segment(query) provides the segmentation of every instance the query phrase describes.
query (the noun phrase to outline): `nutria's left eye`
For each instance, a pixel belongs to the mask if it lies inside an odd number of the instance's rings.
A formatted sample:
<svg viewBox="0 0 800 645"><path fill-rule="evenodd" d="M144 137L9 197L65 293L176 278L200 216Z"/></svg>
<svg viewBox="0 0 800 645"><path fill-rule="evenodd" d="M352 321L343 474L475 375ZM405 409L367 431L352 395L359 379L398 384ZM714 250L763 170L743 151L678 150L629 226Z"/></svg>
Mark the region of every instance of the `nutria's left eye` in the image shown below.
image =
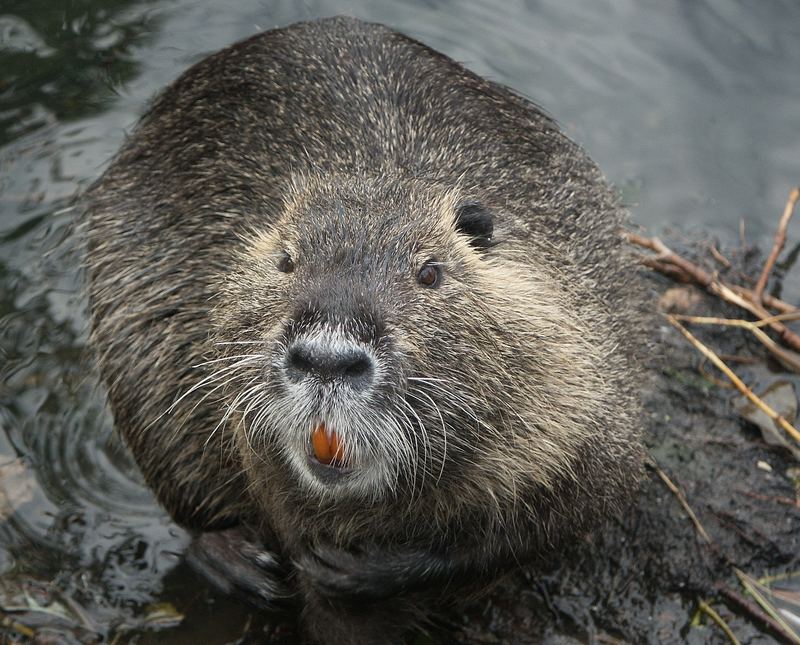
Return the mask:
<svg viewBox="0 0 800 645"><path fill-rule="evenodd" d="M277 266L278 270L285 273L290 273L294 271L294 263L288 253L284 253L279 260Z"/></svg>
<svg viewBox="0 0 800 645"><path fill-rule="evenodd" d="M429 287L437 287L441 279L441 270L439 266L430 261L429 261L423 265L417 276L417 280L422 286Z"/></svg>

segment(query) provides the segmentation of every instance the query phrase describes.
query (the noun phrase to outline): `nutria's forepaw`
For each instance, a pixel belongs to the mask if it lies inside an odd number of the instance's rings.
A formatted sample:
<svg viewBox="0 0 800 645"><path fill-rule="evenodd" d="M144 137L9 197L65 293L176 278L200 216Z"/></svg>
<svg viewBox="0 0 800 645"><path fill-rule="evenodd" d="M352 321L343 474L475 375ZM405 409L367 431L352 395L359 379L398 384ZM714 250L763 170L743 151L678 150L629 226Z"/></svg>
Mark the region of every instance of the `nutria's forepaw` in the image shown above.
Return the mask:
<svg viewBox="0 0 800 645"><path fill-rule="evenodd" d="M339 600L378 600L390 597L413 588L421 581L427 571L436 570L441 564L441 559L428 552L413 550L401 552L372 546L354 551L341 549L328 545L318 544L304 552L295 562L297 569L308 578L314 589L322 595Z"/></svg>
<svg viewBox="0 0 800 645"><path fill-rule="evenodd" d="M285 609L290 603L292 594L285 583L287 572L277 555L260 544L242 528L235 527L227 530L203 533L194 539L187 553L187 560L192 567L203 575L216 587L223 592L236 597L256 607L271 610Z"/></svg>

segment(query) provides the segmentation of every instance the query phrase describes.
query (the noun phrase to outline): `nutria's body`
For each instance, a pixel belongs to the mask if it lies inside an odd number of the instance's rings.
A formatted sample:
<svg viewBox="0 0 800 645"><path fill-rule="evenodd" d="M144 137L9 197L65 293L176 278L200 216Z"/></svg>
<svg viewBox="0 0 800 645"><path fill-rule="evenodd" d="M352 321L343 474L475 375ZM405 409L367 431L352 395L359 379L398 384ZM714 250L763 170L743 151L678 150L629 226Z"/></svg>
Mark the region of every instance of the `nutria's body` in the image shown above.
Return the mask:
<svg viewBox="0 0 800 645"><path fill-rule="evenodd" d="M429 596L444 602L460 584L477 588L517 561L551 557L555 547L614 511L635 486L641 466L634 358L639 346L636 274L618 231L624 216L591 160L530 103L400 34L355 20L333 19L267 32L209 57L188 71L160 96L89 197L89 260L93 337L117 422L151 486L178 522L204 532L245 526L253 542L272 550L275 559L263 559L263 595L298 592L310 631L317 639L378 640L390 621L425 615ZM309 438L321 425L345 447L343 459L324 465ZM296 575L278 581L279 561Z"/></svg>

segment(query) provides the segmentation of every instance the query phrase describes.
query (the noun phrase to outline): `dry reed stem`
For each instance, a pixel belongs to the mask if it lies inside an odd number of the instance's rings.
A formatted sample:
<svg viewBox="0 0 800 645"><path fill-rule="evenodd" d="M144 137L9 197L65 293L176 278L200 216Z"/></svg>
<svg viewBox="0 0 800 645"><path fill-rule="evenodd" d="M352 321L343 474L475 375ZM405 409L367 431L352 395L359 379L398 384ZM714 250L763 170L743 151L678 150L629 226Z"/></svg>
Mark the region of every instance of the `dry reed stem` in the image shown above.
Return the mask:
<svg viewBox="0 0 800 645"><path fill-rule="evenodd" d="M771 322L780 319L794 319L800 317L800 313L780 315L754 322L741 319L728 319L724 318L692 316L672 314L678 320L695 324L718 325L748 329L762 344L788 367L794 371L800 373L800 355L783 348L770 338L761 328Z"/></svg>
<svg viewBox="0 0 800 645"><path fill-rule="evenodd" d="M731 642L735 645L740 645L740 641L736 637L728 625L716 611L706 602L704 600L700 599L698 603L699 608L711 618L723 631Z"/></svg>
<svg viewBox="0 0 800 645"><path fill-rule="evenodd" d="M676 497L686 512L698 532L705 541L710 544L712 541L710 537L699 520L697 516L689 504L683 492L679 489L659 466L654 465L656 472L665 484Z"/></svg>
<svg viewBox="0 0 800 645"><path fill-rule="evenodd" d="M760 276L753 291L754 301L763 304L763 293L767 283L770 274L780 252L784 247L786 239L786 230L793 213L796 204L800 196L800 188L795 187L791 192L787 201L775 235L775 240L769 256L765 263Z"/></svg>
<svg viewBox="0 0 800 645"><path fill-rule="evenodd" d="M780 427L796 441L800 444L800 432L782 416L758 397L713 351L702 343L683 326L673 314L665 316L669 322L678 329L687 340L722 371L740 392L762 411L770 417L776 425Z"/></svg>

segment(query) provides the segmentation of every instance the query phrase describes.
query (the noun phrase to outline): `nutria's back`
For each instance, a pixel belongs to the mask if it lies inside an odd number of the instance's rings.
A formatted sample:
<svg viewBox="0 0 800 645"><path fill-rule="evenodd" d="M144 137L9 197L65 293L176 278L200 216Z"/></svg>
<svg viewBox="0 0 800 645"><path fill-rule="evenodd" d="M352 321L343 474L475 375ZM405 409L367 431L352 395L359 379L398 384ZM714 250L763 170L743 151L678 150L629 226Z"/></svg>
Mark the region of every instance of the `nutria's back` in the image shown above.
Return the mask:
<svg viewBox="0 0 800 645"><path fill-rule="evenodd" d="M446 564L402 565L415 584L400 584L400 591L434 584L438 566L446 581L501 570L509 560L539 555L616 509L634 486L640 467L635 356L640 350L636 275L618 232L624 216L593 162L532 104L422 45L381 26L337 18L266 32L197 63L158 98L89 197L89 270L94 340L117 422L159 498L178 520L191 527L213 529L245 523L277 534L278 550L302 563L309 544L449 552ZM307 600L319 593L311 565L302 566L300 580Z"/></svg>

